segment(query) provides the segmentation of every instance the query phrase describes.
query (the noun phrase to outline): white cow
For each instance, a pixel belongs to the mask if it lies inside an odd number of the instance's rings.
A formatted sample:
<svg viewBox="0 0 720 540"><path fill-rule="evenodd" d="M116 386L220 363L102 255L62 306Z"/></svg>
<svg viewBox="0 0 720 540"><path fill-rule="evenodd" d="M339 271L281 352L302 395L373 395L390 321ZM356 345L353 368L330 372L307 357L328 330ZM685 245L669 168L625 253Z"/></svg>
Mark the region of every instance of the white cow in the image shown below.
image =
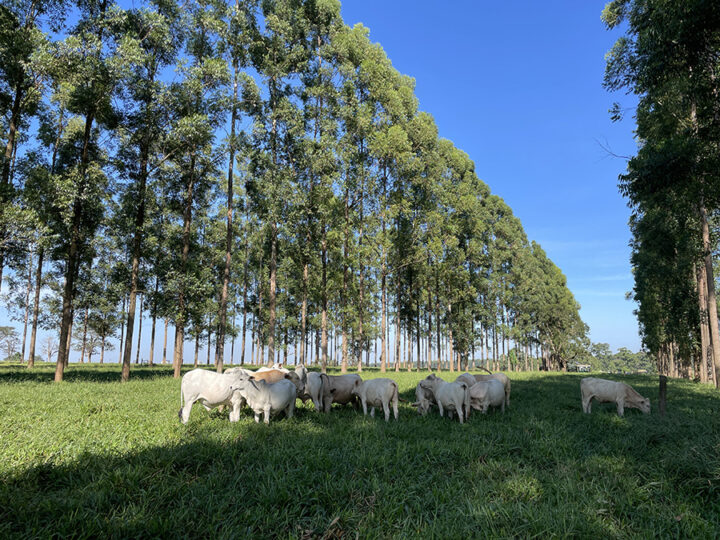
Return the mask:
<svg viewBox="0 0 720 540"><path fill-rule="evenodd" d="M304 403L306 400L311 399L317 411L321 411L323 408L323 378L321 373L315 372L308 372L307 375L305 387L303 394L298 396Z"/></svg>
<svg viewBox="0 0 720 540"><path fill-rule="evenodd" d="M469 388L470 399L472 408L479 410L484 414L488 411L489 406L500 407L503 414L505 409L505 393L503 384L498 379L491 379L486 381L479 381Z"/></svg>
<svg viewBox="0 0 720 540"><path fill-rule="evenodd" d="M637 408L646 414L650 414L650 400L643 397L631 387L625 383L596 378L583 378L581 381L581 393L583 412L587 413L591 413L591 402L593 398L600 402L615 402L617 406L617 414L622 417L624 414L624 407Z"/></svg>
<svg viewBox="0 0 720 540"><path fill-rule="evenodd" d="M419 382L416 388L416 402L411 405L417 407L418 413L423 416L428 413L430 409L433 405L437 405L437 403L431 389L423 388Z"/></svg>
<svg viewBox="0 0 720 540"><path fill-rule="evenodd" d="M361 376L354 374L348 374L336 376L321 374L323 381L323 406L326 413L330 413L332 403L346 404L349 403L357 403L358 399L352 392L355 381L362 381Z"/></svg>
<svg viewBox="0 0 720 540"><path fill-rule="evenodd" d="M281 411L285 412L287 418L292 418L297 395L295 384L289 380L283 379L273 383L268 383L264 380L256 380L251 378L238 380L232 384L231 388L243 396L254 413L255 422L259 423L260 415L264 413L264 423L269 424L270 416Z"/></svg>
<svg viewBox="0 0 720 540"><path fill-rule="evenodd" d="M375 407L382 407L384 412L386 422L389 421L390 413L390 409L389 405L392 401L394 415L396 422L398 419L398 404L399 398L398 385L394 380L387 378L377 378L366 381L355 380L354 385L352 390L352 394L358 396L362 404L364 414L367 415L367 405L371 406L370 416L374 418Z"/></svg>
<svg viewBox="0 0 720 540"><path fill-rule="evenodd" d="M431 390L437 403L441 417L445 409L457 412L461 425L470 408L470 399L469 390L467 384L463 382L455 382L449 383L437 377L431 373L427 378L419 382L422 388Z"/></svg>
<svg viewBox="0 0 720 540"><path fill-rule="evenodd" d="M247 377L241 373L235 372L220 374L213 371L198 368L190 371L182 376L181 387L181 406L178 415L182 423L187 424L191 409L194 403L199 401L208 411L215 407L226 405L230 406L230 421L235 422L239 420L239 413L243 403L242 396L232 390L232 385Z"/></svg>
<svg viewBox="0 0 720 540"><path fill-rule="evenodd" d="M464 373L460 375L455 379L455 382L464 382L469 386L467 387L471 387L477 382L474 376L469 373Z"/></svg>
<svg viewBox="0 0 720 540"><path fill-rule="evenodd" d="M487 381L493 379L499 380L503 384L504 388L505 398L505 406L509 407L510 403L511 383L510 379L503 373L499 372L485 375L474 375L475 380L479 382L482 381Z"/></svg>

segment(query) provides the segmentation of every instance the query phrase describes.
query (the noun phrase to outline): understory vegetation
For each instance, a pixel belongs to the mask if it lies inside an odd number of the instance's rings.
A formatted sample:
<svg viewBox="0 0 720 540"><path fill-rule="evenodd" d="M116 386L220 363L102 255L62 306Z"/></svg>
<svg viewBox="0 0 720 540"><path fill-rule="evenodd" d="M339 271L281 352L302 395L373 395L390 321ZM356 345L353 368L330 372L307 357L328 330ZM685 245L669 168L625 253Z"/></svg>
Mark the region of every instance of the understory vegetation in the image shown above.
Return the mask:
<svg viewBox="0 0 720 540"><path fill-rule="evenodd" d="M225 413L194 407L187 427L178 423L179 381L171 377L171 368L143 367L127 384L117 385L119 366L90 366L69 370L63 384L53 384L53 365L41 365L31 372L18 365L0 366L0 536L142 537L159 536L336 538L373 537L435 537L522 536L641 537L653 536L712 537L720 528L720 403L710 386L679 379L668 382L668 415L657 415L657 379L639 375L619 377L653 402L650 416L631 409L620 419L613 404L594 404L592 415L581 414L579 375L551 373L512 373L511 406L506 413L473 414L465 426L433 414L420 418L412 407L415 385L427 372L393 373L402 397L399 422L361 416L350 407L334 408L330 415L317 414L310 403L298 407L294 419L275 418L269 426L255 424L246 409L237 424L230 424ZM363 377L381 376L376 370L365 370Z"/></svg>

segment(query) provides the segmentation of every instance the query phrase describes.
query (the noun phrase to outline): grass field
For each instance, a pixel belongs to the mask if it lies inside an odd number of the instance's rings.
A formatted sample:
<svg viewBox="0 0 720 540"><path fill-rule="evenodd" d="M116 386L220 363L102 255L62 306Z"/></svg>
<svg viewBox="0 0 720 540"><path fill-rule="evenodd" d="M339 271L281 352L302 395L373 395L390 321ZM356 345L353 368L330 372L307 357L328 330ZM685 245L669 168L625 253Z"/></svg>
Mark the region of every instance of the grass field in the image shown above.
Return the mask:
<svg viewBox="0 0 720 540"><path fill-rule="evenodd" d="M311 403L297 408L294 419L275 418L269 426L254 424L249 410L242 411L240 423L229 424L226 413L208 412L196 404L186 427L178 422L180 380L171 379L169 368L139 368L128 384L120 384L118 367L70 367L62 384L52 384L53 366L42 366L29 373L24 367L1 365L0 370L0 537L81 537L336 538L418 537L427 538L494 537L715 537L720 535L720 394L710 387L676 379L668 382L668 415L657 416L657 378L618 375L652 401L651 416L632 409L619 419L612 404L594 405L592 416L581 412L578 374L510 374L513 383L510 409L506 413L474 414L464 426L436 414L420 418L409 403L401 403L399 423L364 417L348 407L334 409L328 416L314 412ZM390 373L399 383L402 397L413 402L415 385L426 373ZM364 378L380 376L377 371L367 371Z"/></svg>

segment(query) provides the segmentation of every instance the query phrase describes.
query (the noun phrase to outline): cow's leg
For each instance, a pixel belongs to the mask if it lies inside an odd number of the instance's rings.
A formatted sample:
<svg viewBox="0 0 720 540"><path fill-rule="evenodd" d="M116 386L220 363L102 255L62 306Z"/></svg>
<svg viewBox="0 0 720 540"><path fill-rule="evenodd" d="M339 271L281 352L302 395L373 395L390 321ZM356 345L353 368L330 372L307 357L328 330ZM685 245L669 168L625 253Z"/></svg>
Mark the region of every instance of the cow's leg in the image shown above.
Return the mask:
<svg viewBox="0 0 720 540"><path fill-rule="evenodd" d="M254 414L254 419L255 423L259 423L260 419L260 413L256 412Z"/></svg>
<svg viewBox="0 0 720 540"><path fill-rule="evenodd" d="M386 423L387 422L389 421L390 413L389 403L384 401L383 401L382 405L385 418Z"/></svg>
<svg viewBox="0 0 720 540"><path fill-rule="evenodd" d="M462 405L461 403L458 407L456 404L458 416L460 424L463 424L463 416Z"/></svg>
<svg viewBox="0 0 720 540"><path fill-rule="evenodd" d="M187 424L189 417L191 409L196 399L191 399L186 401L184 405L180 411L180 419L183 424Z"/></svg>
<svg viewBox="0 0 720 540"><path fill-rule="evenodd" d="M362 402L362 406L364 415L367 415L367 404L366 400L363 399ZM371 416L375 414L373 412L373 414Z"/></svg>
<svg viewBox="0 0 720 540"><path fill-rule="evenodd" d="M438 404L439 412L440 416L443 417L444 413L443 407L441 401L438 400Z"/></svg>
<svg viewBox="0 0 720 540"><path fill-rule="evenodd" d="M374 406L371 406L370 411L370 415L373 419L374 418L375 408Z"/></svg>
<svg viewBox="0 0 720 540"><path fill-rule="evenodd" d="M398 405L397 401L394 401L393 403L393 407L394 417L397 422L398 419Z"/></svg>
<svg viewBox="0 0 720 540"><path fill-rule="evenodd" d="M624 415L624 400L620 399L618 400L617 401L617 412L620 417L623 417Z"/></svg>
<svg viewBox="0 0 720 540"><path fill-rule="evenodd" d="M501 411L504 415L506 405L504 400L501 404Z"/></svg>
<svg viewBox="0 0 720 540"><path fill-rule="evenodd" d="M293 417L295 405L295 400L292 400L290 404L288 406L286 410L286 416L288 419Z"/></svg>
<svg viewBox="0 0 720 540"><path fill-rule="evenodd" d="M583 404L583 412L589 414L591 411L591 402L593 397L592 396L584 396L582 406Z"/></svg>

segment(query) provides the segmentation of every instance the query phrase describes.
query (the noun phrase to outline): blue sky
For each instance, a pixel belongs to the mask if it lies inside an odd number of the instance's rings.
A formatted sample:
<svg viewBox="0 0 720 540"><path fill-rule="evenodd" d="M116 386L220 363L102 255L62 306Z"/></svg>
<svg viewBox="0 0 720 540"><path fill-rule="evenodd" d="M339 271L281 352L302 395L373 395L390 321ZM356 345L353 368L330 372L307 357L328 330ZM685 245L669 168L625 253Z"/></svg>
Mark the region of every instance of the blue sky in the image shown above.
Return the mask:
<svg viewBox="0 0 720 540"><path fill-rule="evenodd" d="M617 189L617 178L625 169L625 160L607 155L606 147L619 156L634 154L632 110L623 122L613 124L607 111L615 100L630 109L636 101L630 96L609 93L602 88L605 55L620 34L607 31L599 18L606 0L536 2L531 0L498 2L459 0L441 2L426 0L344 0L341 13L348 26L361 23L369 28L372 41L380 43L398 71L415 78L420 107L434 116L441 136L451 140L474 160L479 177L510 205L522 222L529 238L538 241L567 277L593 341L637 350L641 347L633 303L624 298L633 285L629 259L630 232L627 223L630 212Z"/></svg>

